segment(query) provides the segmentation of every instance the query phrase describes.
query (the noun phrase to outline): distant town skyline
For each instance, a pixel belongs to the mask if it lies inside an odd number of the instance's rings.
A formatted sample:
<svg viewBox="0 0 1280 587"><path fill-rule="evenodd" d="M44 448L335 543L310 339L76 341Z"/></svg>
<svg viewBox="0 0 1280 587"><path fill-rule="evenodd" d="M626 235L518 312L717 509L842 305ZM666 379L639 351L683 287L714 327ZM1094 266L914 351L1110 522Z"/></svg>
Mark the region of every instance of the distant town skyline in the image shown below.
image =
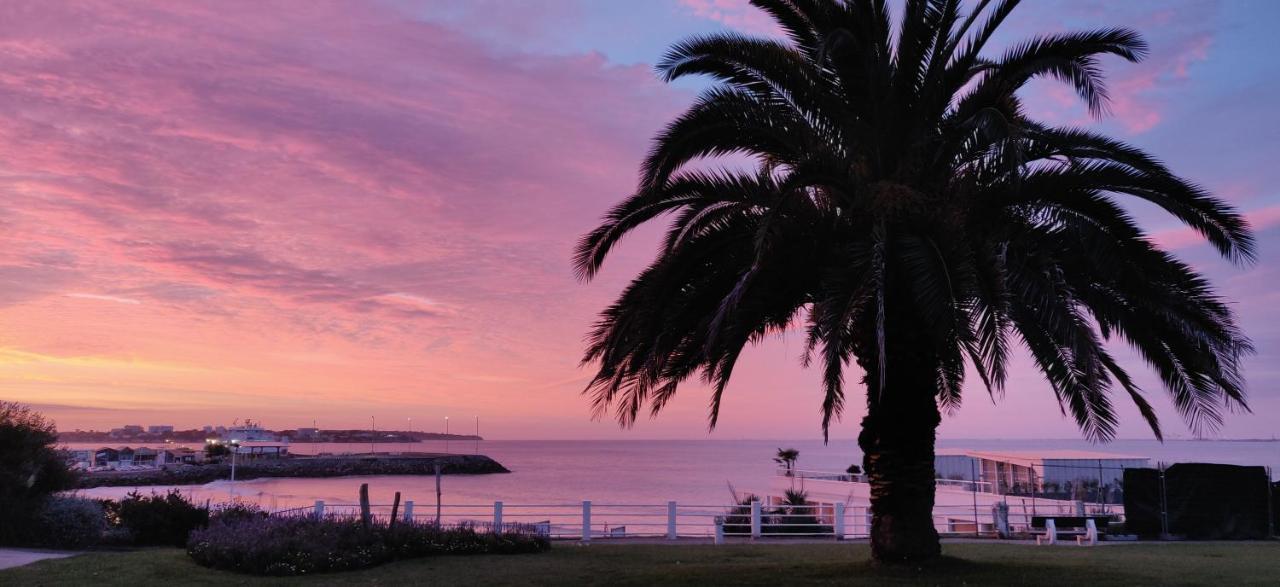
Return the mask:
<svg viewBox="0 0 1280 587"><path fill-rule="evenodd" d="M23 18L0 21L0 333L0 398L30 404L68 431L160 422L183 429L252 418L273 429L308 427L362 429L373 416L381 427L443 432L445 415L465 434L477 415L490 439L820 438L820 373L799 367L804 333L794 331L751 350L741 359L714 434L706 434L707 391L693 380L658 420L642 420L633 431L590 419L580 361L584 336L596 315L652 253L659 237L650 229L628 242L596 283L577 284L568 265L573 243L612 205L631 190L650 137L697 94L697 84L663 85L651 71L669 45L687 36L722 30L774 35L769 20L739 0L660 0L632 3L581 0L334 2L117 3L16 1ZM1141 65L1104 61L1113 97L1110 116L1094 123L1060 87L1043 84L1027 95L1027 109L1049 123L1091 125L1148 150L1239 208L1256 229L1260 263L1240 270L1218 260L1198 237L1148 208L1132 210L1157 241L1206 273L1234 307L1259 352L1246 363L1252 414L1229 414L1219 437L1269 439L1280 432L1280 326L1275 318L1280 279L1272 261L1280 250L1280 113L1280 68L1272 23L1280 21L1280 2L1098 2L1061 0L1030 3L1017 12L1004 35L1126 25L1145 34L1152 52ZM1006 397L993 403L973 377L963 407L940 428L945 438L1078 438L1074 423L1060 415L1049 387L1022 355L1013 364ZM1191 436L1139 357L1124 351L1173 439ZM1136 411L1121 400L1120 438L1151 438ZM859 394L832 433L838 443L855 437L862 412Z"/></svg>

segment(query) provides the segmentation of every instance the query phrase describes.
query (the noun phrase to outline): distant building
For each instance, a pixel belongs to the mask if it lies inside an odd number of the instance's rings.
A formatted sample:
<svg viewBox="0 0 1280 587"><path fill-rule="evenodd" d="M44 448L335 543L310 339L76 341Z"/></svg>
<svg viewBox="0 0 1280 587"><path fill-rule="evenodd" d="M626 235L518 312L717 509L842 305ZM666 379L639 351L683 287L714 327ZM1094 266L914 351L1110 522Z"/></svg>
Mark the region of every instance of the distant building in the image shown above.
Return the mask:
<svg viewBox="0 0 1280 587"><path fill-rule="evenodd" d="M157 434L172 433L174 430L174 426L170 425L149 425L147 431L151 434Z"/></svg>
<svg viewBox="0 0 1280 587"><path fill-rule="evenodd" d="M92 465L96 467L106 467L114 463L118 463L119 459L118 455L119 450L107 447L103 447L95 451L93 458Z"/></svg>
<svg viewBox="0 0 1280 587"><path fill-rule="evenodd" d="M319 435L319 429L314 427L305 427L303 428L298 428L296 431L299 438L310 438Z"/></svg>
<svg viewBox="0 0 1280 587"><path fill-rule="evenodd" d="M232 449L236 454L242 458L246 457L253 458L274 458L283 457L288 455L289 443L285 441L245 441L232 444Z"/></svg>
<svg viewBox="0 0 1280 587"><path fill-rule="evenodd" d="M155 449L145 447L141 447L133 450L133 466L153 467L157 465L157 460L159 456L159 451Z"/></svg>
<svg viewBox="0 0 1280 587"><path fill-rule="evenodd" d="M246 420L244 425L227 428L220 436L222 441L226 442L271 441L278 441L276 435L250 420Z"/></svg>
<svg viewBox="0 0 1280 587"><path fill-rule="evenodd" d="M122 427L111 429L109 433L110 437L128 437L144 433L144 428L139 425L127 425Z"/></svg>
<svg viewBox="0 0 1280 587"><path fill-rule="evenodd" d="M163 461L161 464L194 464L200 460L202 454L185 447L183 448L167 449L162 451Z"/></svg>
<svg viewBox="0 0 1280 587"><path fill-rule="evenodd" d="M1081 482L1097 482L1103 486L1118 486L1123 479L1124 469L1148 467L1149 457L1071 450L1029 451L981 451L961 449L937 449L935 459L935 473L941 479L972 481L988 484L992 492L1002 494L1017 490L1044 491L1046 485L1058 487Z"/></svg>
<svg viewBox="0 0 1280 587"><path fill-rule="evenodd" d="M205 425L203 428L203 432L207 434L211 434L214 433L214 427L210 425Z"/></svg>

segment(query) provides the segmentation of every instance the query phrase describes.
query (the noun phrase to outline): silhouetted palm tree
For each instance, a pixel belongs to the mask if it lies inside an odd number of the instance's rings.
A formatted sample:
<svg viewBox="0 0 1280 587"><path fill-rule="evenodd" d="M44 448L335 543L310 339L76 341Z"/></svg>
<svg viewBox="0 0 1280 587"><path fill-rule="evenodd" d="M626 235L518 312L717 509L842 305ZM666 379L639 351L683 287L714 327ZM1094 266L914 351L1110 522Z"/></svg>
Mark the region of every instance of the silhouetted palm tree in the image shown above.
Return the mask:
<svg viewBox="0 0 1280 587"><path fill-rule="evenodd" d="M794 467L798 459L799 451L793 448L784 449L778 448L774 461L779 464L785 466L786 476L793 476L794 472Z"/></svg>
<svg viewBox="0 0 1280 587"><path fill-rule="evenodd" d="M1217 426L1222 408L1245 407L1240 358L1252 350L1228 308L1196 270L1156 247L1118 200L1129 197L1154 203L1205 237L1221 255L1240 264L1253 260L1253 241L1246 224L1231 208L1134 146L1081 129L1055 127L1030 119L1017 92L1033 79L1048 77L1069 84L1093 113L1103 113L1108 100L1097 59L1108 54L1136 62L1147 49L1137 33L1120 28L1039 36L988 56L983 49L1018 2L981 0L965 15L956 0L906 0L896 32L884 0L752 0L774 18L788 40L757 39L725 32L676 44L657 67L666 80L705 74L718 82L656 137L638 188L581 241L574 260L579 276L590 279L618 240L641 223L674 214L659 254L601 315L583 360L600 368L588 388L598 415L613 409L621 424L630 425L642 409L661 411L681 383L698 373L711 387L711 426L742 348L803 321L809 341L804 363L818 362L824 375L823 431L843 412L845 366L855 360L863 375L867 406L859 440L871 489L873 554L881 560L917 560L940 552L932 520L935 430L942 411L959 407L966 360L994 395L1001 395L1011 348L1020 342L1044 374L1062 407L1091 440L1111 439L1117 422L1110 395L1114 389L1130 397L1159 438L1155 413L1105 341L1124 340L1158 373L1175 406L1196 432ZM751 172L689 164L728 153L751 156L759 166Z"/></svg>

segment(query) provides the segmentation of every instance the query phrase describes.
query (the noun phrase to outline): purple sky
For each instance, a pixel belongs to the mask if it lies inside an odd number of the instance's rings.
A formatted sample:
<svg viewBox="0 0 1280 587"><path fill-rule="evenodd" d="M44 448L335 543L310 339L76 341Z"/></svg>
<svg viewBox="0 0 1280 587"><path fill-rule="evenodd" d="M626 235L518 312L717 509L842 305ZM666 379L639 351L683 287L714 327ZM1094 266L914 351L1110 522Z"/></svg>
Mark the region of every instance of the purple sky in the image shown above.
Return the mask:
<svg viewBox="0 0 1280 587"><path fill-rule="evenodd" d="M577 366L589 322L654 251L656 226L630 238L598 280L584 287L573 280L568 259L573 241L631 188L650 136L694 97L699 83L660 84L650 68L669 44L687 35L727 28L772 35L770 22L738 0L341 2L10 2L0 31L0 397L37 404L68 429L163 421L185 427L253 416L271 426L364 426L369 416L435 430L446 415L466 423L479 414L491 438L705 437L706 391L689 385L663 417L622 432L611 422L592 422L580 391L589 375ZM1037 84L1028 95L1032 112L1050 123L1090 125L1143 147L1244 210L1258 232L1261 262L1245 269L1222 262L1199 239L1153 209L1135 209L1155 238L1210 275L1236 306L1260 353L1247 363L1253 413L1229 416L1222 436L1253 437L1280 434L1280 362L1273 257L1280 242L1280 115L1279 39L1280 2L1030 1L1015 14L1000 41L1014 41L1031 32L1123 25L1143 31L1152 47L1149 59L1137 65L1106 61L1114 101L1109 119L1090 121L1064 88ZM802 338L793 334L748 352L730 389L715 438L819 438L819 377L798 367ZM950 437L1074 437L1076 432L1025 359L1018 360L1004 402L995 406L977 384L941 432ZM1164 418L1169 437L1186 433L1152 376L1125 352ZM1121 437L1150 437L1134 410L1125 408ZM832 436L855 436L860 399Z"/></svg>

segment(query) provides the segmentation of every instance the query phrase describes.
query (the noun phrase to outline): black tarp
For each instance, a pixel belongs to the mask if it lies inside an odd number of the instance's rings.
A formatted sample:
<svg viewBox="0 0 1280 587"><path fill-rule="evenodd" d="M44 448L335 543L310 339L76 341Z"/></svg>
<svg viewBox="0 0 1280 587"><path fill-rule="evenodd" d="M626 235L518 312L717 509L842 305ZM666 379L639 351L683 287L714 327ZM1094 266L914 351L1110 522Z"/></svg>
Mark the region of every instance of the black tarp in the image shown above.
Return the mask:
<svg viewBox="0 0 1280 587"><path fill-rule="evenodd" d="M1127 532L1147 538L1158 538L1161 533L1160 473L1157 469L1137 468L1126 468L1123 473L1125 524Z"/></svg>
<svg viewBox="0 0 1280 587"><path fill-rule="evenodd" d="M1273 523L1271 529L1272 536L1280 536L1280 482L1276 482L1272 484L1272 495L1271 508Z"/></svg>
<svg viewBox="0 0 1280 587"><path fill-rule="evenodd" d="M1271 483L1264 468L1213 464L1183 463L1170 466L1164 473L1164 504L1167 509L1168 530L1170 534L1191 539L1263 539L1268 536L1269 496ZM1160 533L1161 489L1160 472L1152 469L1130 469L1125 471L1125 491L1126 525L1130 532L1144 536L1154 536Z"/></svg>

